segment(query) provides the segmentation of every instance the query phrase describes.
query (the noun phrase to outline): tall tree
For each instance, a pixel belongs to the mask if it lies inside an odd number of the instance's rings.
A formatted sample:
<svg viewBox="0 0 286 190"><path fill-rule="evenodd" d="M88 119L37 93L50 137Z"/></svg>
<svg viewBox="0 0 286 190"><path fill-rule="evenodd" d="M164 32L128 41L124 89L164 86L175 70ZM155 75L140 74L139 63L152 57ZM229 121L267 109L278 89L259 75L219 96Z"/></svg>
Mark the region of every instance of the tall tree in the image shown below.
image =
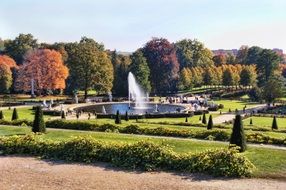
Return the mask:
<svg viewBox="0 0 286 190"><path fill-rule="evenodd" d="M220 66L226 64L227 60L226 56L224 54L221 54L213 56L213 58L212 58L215 65L216 66Z"/></svg>
<svg viewBox="0 0 286 190"><path fill-rule="evenodd" d="M240 74L240 84L244 86L255 86L256 84L256 80L257 76L256 71L254 66L245 66L242 70Z"/></svg>
<svg viewBox="0 0 286 190"><path fill-rule="evenodd" d="M18 34L20 35L13 40L9 40L5 41L5 50L4 52L15 60L18 65L20 65L22 64L24 59L24 55L29 51L34 49L38 47L38 44L36 39L34 39L33 35L29 34Z"/></svg>
<svg viewBox="0 0 286 190"><path fill-rule="evenodd" d="M0 62L0 93L8 93L10 88L11 88L12 84L12 73L8 65L4 64L1 64Z"/></svg>
<svg viewBox="0 0 286 190"><path fill-rule="evenodd" d="M175 43L177 57L180 64L181 69L185 67L192 68L190 67L203 66L211 66L215 63L212 61L213 55L211 51L205 47L203 43L202 43L197 40L185 39Z"/></svg>
<svg viewBox="0 0 286 190"><path fill-rule="evenodd" d="M275 74L271 76L270 76L269 80L264 84L262 95L264 100L268 103L274 103L276 99L284 96L285 88L285 78L284 78L279 74Z"/></svg>
<svg viewBox="0 0 286 190"><path fill-rule="evenodd" d="M269 49L263 49L259 55L259 57L257 61L257 65L258 77L259 86L263 86L276 71L279 70L279 64L281 60L279 56L273 51Z"/></svg>
<svg viewBox="0 0 286 190"><path fill-rule="evenodd" d="M44 90L48 90L65 89L65 80L68 75L68 69L63 63L62 59L61 54L53 50L45 49L38 49L40 50L35 50L28 53L25 57L24 64L20 66L19 71L18 69L17 76L15 86L16 90L20 91L29 92L31 89L32 80L34 81L34 85L35 91L41 94Z"/></svg>
<svg viewBox="0 0 286 190"><path fill-rule="evenodd" d="M89 38L83 37L79 43L73 43L66 45L66 50L68 53L68 57L67 64L70 71L70 75L68 79L69 87L70 91L79 90L84 90L85 94L85 98L87 98L88 90L93 89L106 93L111 91L113 79L113 69L112 64L107 54L103 49L102 45Z"/></svg>
<svg viewBox="0 0 286 190"><path fill-rule="evenodd" d="M150 70L150 74L151 84L152 88L155 93L164 93L172 91L176 91L176 83L178 78L179 64L176 56L176 52L174 47L167 39L159 38L154 38L146 44L142 49L144 56L147 60Z"/></svg>
<svg viewBox="0 0 286 190"><path fill-rule="evenodd" d="M131 65L129 66L129 70L133 73L137 80L140 85L144 90L145 91L149 93L151 90L151 86L149 78L150 78L150 70L147 61L142 52L143 51L138 50L132 54L131 59Z"/></svg>
<svg viewBox="0 0 286 190"><path fill-rule="evenodd" d="M246 64L250 65L251 64L257 64L260 54L262 50L263 49L257 46L253 46L248 49L246 58L245 63Z"/></svg>
<svg viewBox="0 0 286 190"><path fill-rule="evenodd" d="M7 65L10 69L15 68L17 68L16 62L10 57L6 55L0 55L0 65L3 64Z"/></svg>
<svg viewBox="0 0 286 190"><path fill-rule="evenodd" d="M239 50L238 51L237 55L236 56L236 63L241 64L245 64L246 62L247 57L248 53L248 48L249 50L248 46L241 46Z"/></svg>
<svg viewBox="0 0 286 190"><path fill-rule="evenodd" d="M223 71L222 80L222 84L225 86L233 86L235 82L234 81L234 77L232 72L231 69L227 68L227 69Z"/></svg>
<svg viewBox="0 0 286 190"><path fill-rule="evenodd" d="M112 92L118 96L127 96L128 92L128 76L129 68L131 61L129 57L129 56L124 55L120 55L116 54L115 57L112 58L112 62L114 70L114 76Z"/></svg>
<svg viewBox="0 0 286 190"><path fill-rule="evenodd" d="M183 90L190 89L192 86L192 81L191 72L189 68L183 68L180 72L178 84L178 88L179 90Z"/></svg>

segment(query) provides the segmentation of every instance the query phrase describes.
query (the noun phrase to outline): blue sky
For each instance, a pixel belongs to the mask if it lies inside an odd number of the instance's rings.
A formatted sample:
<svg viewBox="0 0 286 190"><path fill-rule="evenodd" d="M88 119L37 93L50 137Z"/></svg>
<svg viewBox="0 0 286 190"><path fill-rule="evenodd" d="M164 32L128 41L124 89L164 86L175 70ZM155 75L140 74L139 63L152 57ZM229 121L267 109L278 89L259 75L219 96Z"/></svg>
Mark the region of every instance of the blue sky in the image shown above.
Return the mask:
<svg viewBox="0 0 286 190"><path fill-rule="evenodd" d="M286 0L143 0L139 1L135 0L27 0L1 0L0 5L0 36L2 39L13 38L20 33L32 33L40 42L77 41L83 36L91 37L100 42L104 43L107 48L122 51L133 51L142 46L153 37L163 37L168 39L172 42L185 38L195 38L201 41L208 47L212 49L224 48L225 49L238 48L242 45L257 45L266 48L281 48L286 51Z"/></svg>

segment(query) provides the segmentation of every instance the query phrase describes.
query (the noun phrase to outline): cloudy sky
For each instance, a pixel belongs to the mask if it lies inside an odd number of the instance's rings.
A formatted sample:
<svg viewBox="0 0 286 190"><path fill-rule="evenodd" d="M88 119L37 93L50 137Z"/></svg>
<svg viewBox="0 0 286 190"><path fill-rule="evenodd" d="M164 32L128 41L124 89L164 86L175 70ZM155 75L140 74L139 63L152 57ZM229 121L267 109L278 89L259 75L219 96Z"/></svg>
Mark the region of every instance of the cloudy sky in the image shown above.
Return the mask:
<svg viewBox="0 0 286 190"><path fill-rule="evenodd" d="M20 33L32 33L40 42L77 41L83 36L91 37L105 44L106 48L122 51L133 51L142 46L153 37L164 37L174 42L184 38L195 38L203 42L208 47L212 49L217 49L222 48L227 49L238 48L242 45L257 45L266 48L280 48L286 50L286 0L139 0L48 0L44 1L40 0L1 0L0 7L0 36L2 39L13 38Z"/></svg>

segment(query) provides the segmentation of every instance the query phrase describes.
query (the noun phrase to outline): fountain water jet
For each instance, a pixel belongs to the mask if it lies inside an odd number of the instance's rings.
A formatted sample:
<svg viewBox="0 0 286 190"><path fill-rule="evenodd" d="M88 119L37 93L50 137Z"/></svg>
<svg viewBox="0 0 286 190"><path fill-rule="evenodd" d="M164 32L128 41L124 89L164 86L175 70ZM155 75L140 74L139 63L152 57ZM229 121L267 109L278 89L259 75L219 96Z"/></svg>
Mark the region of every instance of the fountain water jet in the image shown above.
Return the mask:
<svg viewBox="0 0 286 190"><path fill-rule="evenodd" d="M140 87L136 81L135 77L134 76L131 72L129 72L128 77L128 93L129 103L129 107L130 109L130 104L131 100L135 101L135 108L146 108L144 101L144 97L143 94L145 94L140 88Z"/></svg>

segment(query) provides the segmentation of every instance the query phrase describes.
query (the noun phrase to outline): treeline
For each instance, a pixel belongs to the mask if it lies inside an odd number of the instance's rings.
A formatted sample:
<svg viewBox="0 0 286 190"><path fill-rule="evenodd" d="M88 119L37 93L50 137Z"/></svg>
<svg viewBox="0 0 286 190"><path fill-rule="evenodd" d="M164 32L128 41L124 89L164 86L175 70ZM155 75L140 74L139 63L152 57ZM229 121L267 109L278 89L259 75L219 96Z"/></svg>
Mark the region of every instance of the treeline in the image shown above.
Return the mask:
<svg viewBox="0 0 286 190"><path fill-rule="evenodd" d="M1 75L0 80L1 85L0 89L0 93L19 92L30 92L33 85L37 94L46 93L63 93L72 94L79 90L84 90L86 96L89 89L94 89L99 93L107 93L111 92L118 96L123 96L127 95L128 88L127 80L128 72L133 72L143 89L147 92L157 94L163 94L176 92L179 90L186 90L203 85L246 86L256 87L260 90L267 86L272 86L274 81L278 82L275 86L275 90L278 85L283 86L282 76L286 74L286 70L281 56L271 50L258 47L250 47L244 46L240 48L236 56L232 54L226 54L215 55L198 40L185 39L174 43L162 38L154 38L130 55L125 55L119 54L115 51L106 50L103 44L101 44L90 38L83 37L79 42L46 44L47 43L40 43L30 34L21 34L13 40L0 40L0 71Z"/></svg>

